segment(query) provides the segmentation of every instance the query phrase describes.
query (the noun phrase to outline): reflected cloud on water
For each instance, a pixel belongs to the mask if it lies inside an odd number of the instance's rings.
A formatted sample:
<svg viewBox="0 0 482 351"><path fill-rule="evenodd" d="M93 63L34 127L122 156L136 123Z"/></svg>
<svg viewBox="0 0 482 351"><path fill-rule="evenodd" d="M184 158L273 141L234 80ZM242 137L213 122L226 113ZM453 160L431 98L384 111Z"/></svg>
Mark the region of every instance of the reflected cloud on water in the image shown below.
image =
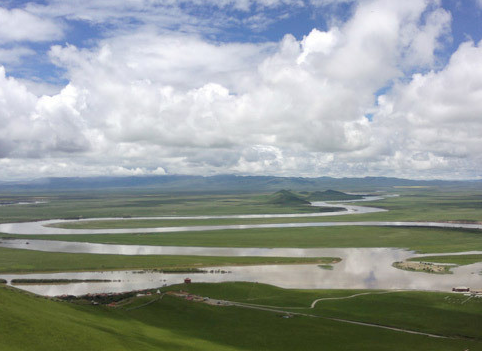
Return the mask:
<svg viewBox="0 0 482 351"><path fill-rule="evenodd" d="M226 274L216 273L165 274L158 272L148 272L140 274L135 271L82 272L16 275L0 275L0 278L9 280L17 278L46 279L99 279L120 280L120 282L98 283L77 283L61 285L22 285L17 287L39 294L52 296L65 294L80 295L88 293L117 292L160 287L164 285L179 284L188 276L194 282L212 282L243 281L264 283L286 288L313 289L404 289L450 291L453 287L462 285L482 290L482 277L478 272L482 270L482 263L454 268L452 274L433 274L405 271L392 267L392 262L404 260L415 255L411 251L389 248L283 249L221 248L179 247L165 247L161 249L179 250L180 254L191 255L193 250L204 255L212 255L214 250L226 250L232 256L341 257L342 261L334 265L334 270L325 270L315 265L276 265L254 266L210 267L205 270L223 270L231 272ZM105 245L117 247L119 245Z"/></svg>

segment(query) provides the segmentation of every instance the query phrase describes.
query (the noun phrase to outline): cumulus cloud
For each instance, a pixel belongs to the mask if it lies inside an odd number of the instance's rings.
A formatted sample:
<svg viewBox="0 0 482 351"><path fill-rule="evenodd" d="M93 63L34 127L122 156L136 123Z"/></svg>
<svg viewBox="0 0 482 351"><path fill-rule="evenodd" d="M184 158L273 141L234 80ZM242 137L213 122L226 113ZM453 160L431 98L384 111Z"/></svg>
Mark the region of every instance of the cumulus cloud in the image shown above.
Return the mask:
<svg viewBox="0 0 482 351"><path fill-rule="evenodd" d="M0 131L0 157L29 158L38 158L47 156L51 153L69 153L87 150L90 144L83 136L82 120L79 116L77 94L76 89L71 86L64 88L61 93L52 97L46 96L39 98L27 90L25 86L14 79L6 77L4 68L0 66L0 123L2 127Z"/></svg>
<svg viewBox="0 0 482 351"><path fill-rule="evenodd" d="M482 131L482 107L479 102L482 97L482 71L480 64L482 57L482 43L467 42L462 44L452 56L447 66L439 72L431 71L425 74L414 74L409 83L397 83L390 93L379 98L380 109L374 119L374 124L387 139L391 133L393 146L405 152L399 157L402 164L422 169L435 169L442 167L449 169L455 165L458 171L467 172L472 168L480 173L480 147Z"/></svg>
<svg viewBox="0 0 482 351"><path fill-rule="evenodd" d="M69 84L56 94L40 97L30 92L23 83L0 72L0 122L5 126L0 131L0 154L3 176L15 177L18 172L33 167L47 174L153 174L176 173L205 174L235 172L246 174L302 175L306 176L380 174L412 177L451 176L456 166L462 178L479 175L481 160L476 151L482 134L481 88L481 44L465 43L454 54L446 67L440 71L436 53L449 33L451 16L435 2L420 0L397 2L385 0L364 0L357 4L350 19L324 30L314 29L300 40L288 34L281 41L273 43L219 43L194 34L165 32L149 27L103 39L91 48L78 48L72 45L53 46L49 54L51 61L64 70ZM239 11L258 6L279 6L280 1L226 1L216 5L239 7ZM82 1L73 6L95 6L90 2ZM393 87L377 98L378 91L389 86ZM31 10L41 11L44 7L32 5ZM27 166L21 163L26 157L32 159ZM136 2L126 2L124 6L138 6ZM67 11L63 5L58 4L58 11Z"/></svg>
<svg viewBox="0 0 482 351"><path fill-rule="evenodd" d="M63 36L62 26L50 19L42 18L22 9L12 9L10 10L0 7L0 43L10 42L27 41L33 42L42 41L48 41L58 39Z"/></svg>

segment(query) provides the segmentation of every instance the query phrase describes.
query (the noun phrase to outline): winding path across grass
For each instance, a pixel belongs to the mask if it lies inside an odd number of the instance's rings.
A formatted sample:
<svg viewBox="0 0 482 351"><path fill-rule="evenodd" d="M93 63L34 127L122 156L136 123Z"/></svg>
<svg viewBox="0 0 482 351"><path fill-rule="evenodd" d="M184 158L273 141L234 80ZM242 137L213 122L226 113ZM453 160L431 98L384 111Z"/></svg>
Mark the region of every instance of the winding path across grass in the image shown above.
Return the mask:
<svg viewBox="0 0 482 351"><path fill-rule="evenodd" d="M400 328L384 325L370 323L357 321L311 314L299 312L286 311L282 308L288 309L292 309L288 307L278 307L272 306L256 305L224 300L222 304L224 306L234 306L238 307L258 310L284 314L288 316L291 315L301 316L315 318L320 318L333 321L364 326L377 328L395 331L404 333L420 335L436 338L449 339L457 339L459 338L445 336L436 334L426 333L418 331ZM352 298L361 295L378 294L395 292L397 291L387 291L389 292L373 293L364 293L352 295L347 297L333 298L324 298L327 300ZM310 308L314 308L317 302L324 299L317 299L311 304Z"/></svg>

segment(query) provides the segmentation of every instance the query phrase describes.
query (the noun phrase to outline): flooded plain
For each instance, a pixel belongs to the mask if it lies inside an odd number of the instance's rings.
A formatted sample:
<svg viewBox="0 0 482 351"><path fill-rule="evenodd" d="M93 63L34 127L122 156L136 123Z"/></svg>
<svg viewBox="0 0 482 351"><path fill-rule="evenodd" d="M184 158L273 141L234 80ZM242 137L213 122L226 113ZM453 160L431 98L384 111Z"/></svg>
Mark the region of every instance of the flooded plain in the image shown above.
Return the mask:
<svg viewBox="0 0 482 351"><path fill-rule="evenodd" d="M396 289L449 291L456 286L468 286L474 289L482 289L482 262L464 266L452 268L452 274L431 274L420 272L404 271L393 267L392 263L412 257L420 256L411 251L393 248L249 248L119 245L40 240L4 239L0 241L1 247L53 252L130 255L170 255L225 256L290 257L340 257L343 261L333 265L333 269L324 269L317 265L277 265L214 267L206 268L207 273L165 273L150 271L73 272L42 274L0 274L0 278L10 281L14 279L76 279L87 280L94 279L111 280L110 282L22 285L16 286L37 294L51 296L67 294L72 295L81 295L89 293L116 292L145 289L180 283L188 276L194 282L214 282L241 281L265 283L285 288L315 289ZM118 229L69 229L45 227L55 223L100 220L161 219L195 219L313 217L379 212L386 210L370 207L319 202L313 206L343 207L345 211L341 212L299 214L214 216L112 218L68 220L52 220L35 222L0 224L0 232L15 234L97 234L198 231L232 229L347 226L403 226L482 229L482 224L472 224L428 222L331 222L236 225ZM473 251L453 254L482 254L482 252ZM363 201L376 200L372 197ZM218 273L224 270L230 273ZM438 255L452 255L447 253Z"/></svg>
<svg viewBox="0 0 482 351"><path fill-rule="evenodd" d="M2 274L0 277L9 281L20 278L27 279L99 279L114 280L110 282L80 283L43 285L20 285L16 287L41 295L53 296L66 294L71 295L81 295L89 293L120 292L152 288L182 283L187 276L194 282L217 282L240 281L265 283L285 288L312 289L393 289L449 291L456 286L468 286L474 289L482 289L482 277L479 273L482 269L482 263L452 268L453 274L432 274L400 270L392 267L392 263L416 256L412 251L389 248L306 249L263 249L213 248L217 250L224 250L231 255L308 257L319 256L341 257L342 261L333 265L333 270L324 269L316 265L269 265L247 266L213 267L205 268L206 273L165 273L150 271L71 272L67 273L33 274ZM192 254L192 249L199 254L221 254L211 248L199 248L175 248L181 250L183 254ZM223 274L218 271L230 272Z"/></svg>
<svg viewBox="0 0 482 351"><path fill-rule="evenodd" d="M103 218L63 219L55 219L40 221L0 224L0 232L4 233L13 234L41 235L46 234L60 235L91 234L113 234L136 233L156 233L215 230L238 229L263 228L276 228L321 225L324 223L294 223L272 224L261 224L202 226L163 227L145 228L101 229L70 229L51 227L55 224L97 221L118 221L141 220L197 220L220 219L241 219L286 218L306 218L330 216L337 216L353 214L362 214L380 212L385 212L386 210L380 208L333 203L321 202L313 202L311 206L318 207L332 207L344 209L342 211L336 212L322 212L306 213L284 214L259 214L237 215L219 215L181 216L140 217L118 218L113 217ZM371 201L382 199L382 197L376 196L372 196L359 200L353 200L350 202Z"/></svg>

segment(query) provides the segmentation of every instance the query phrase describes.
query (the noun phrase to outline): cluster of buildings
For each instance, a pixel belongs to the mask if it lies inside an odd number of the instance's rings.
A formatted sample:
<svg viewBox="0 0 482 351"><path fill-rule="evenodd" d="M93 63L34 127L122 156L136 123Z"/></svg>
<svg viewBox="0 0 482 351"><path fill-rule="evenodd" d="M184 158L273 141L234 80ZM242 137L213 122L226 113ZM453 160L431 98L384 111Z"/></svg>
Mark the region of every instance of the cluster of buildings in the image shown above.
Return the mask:
<svg viewBox="0 0 482 351"><path fill-rule="evenodd" d="M460 287L456 287L452 288L453 293L454 292L458 292L468 294L473 296L482 297L482 290L472 290L468 287L458 286Z"/></svg>

